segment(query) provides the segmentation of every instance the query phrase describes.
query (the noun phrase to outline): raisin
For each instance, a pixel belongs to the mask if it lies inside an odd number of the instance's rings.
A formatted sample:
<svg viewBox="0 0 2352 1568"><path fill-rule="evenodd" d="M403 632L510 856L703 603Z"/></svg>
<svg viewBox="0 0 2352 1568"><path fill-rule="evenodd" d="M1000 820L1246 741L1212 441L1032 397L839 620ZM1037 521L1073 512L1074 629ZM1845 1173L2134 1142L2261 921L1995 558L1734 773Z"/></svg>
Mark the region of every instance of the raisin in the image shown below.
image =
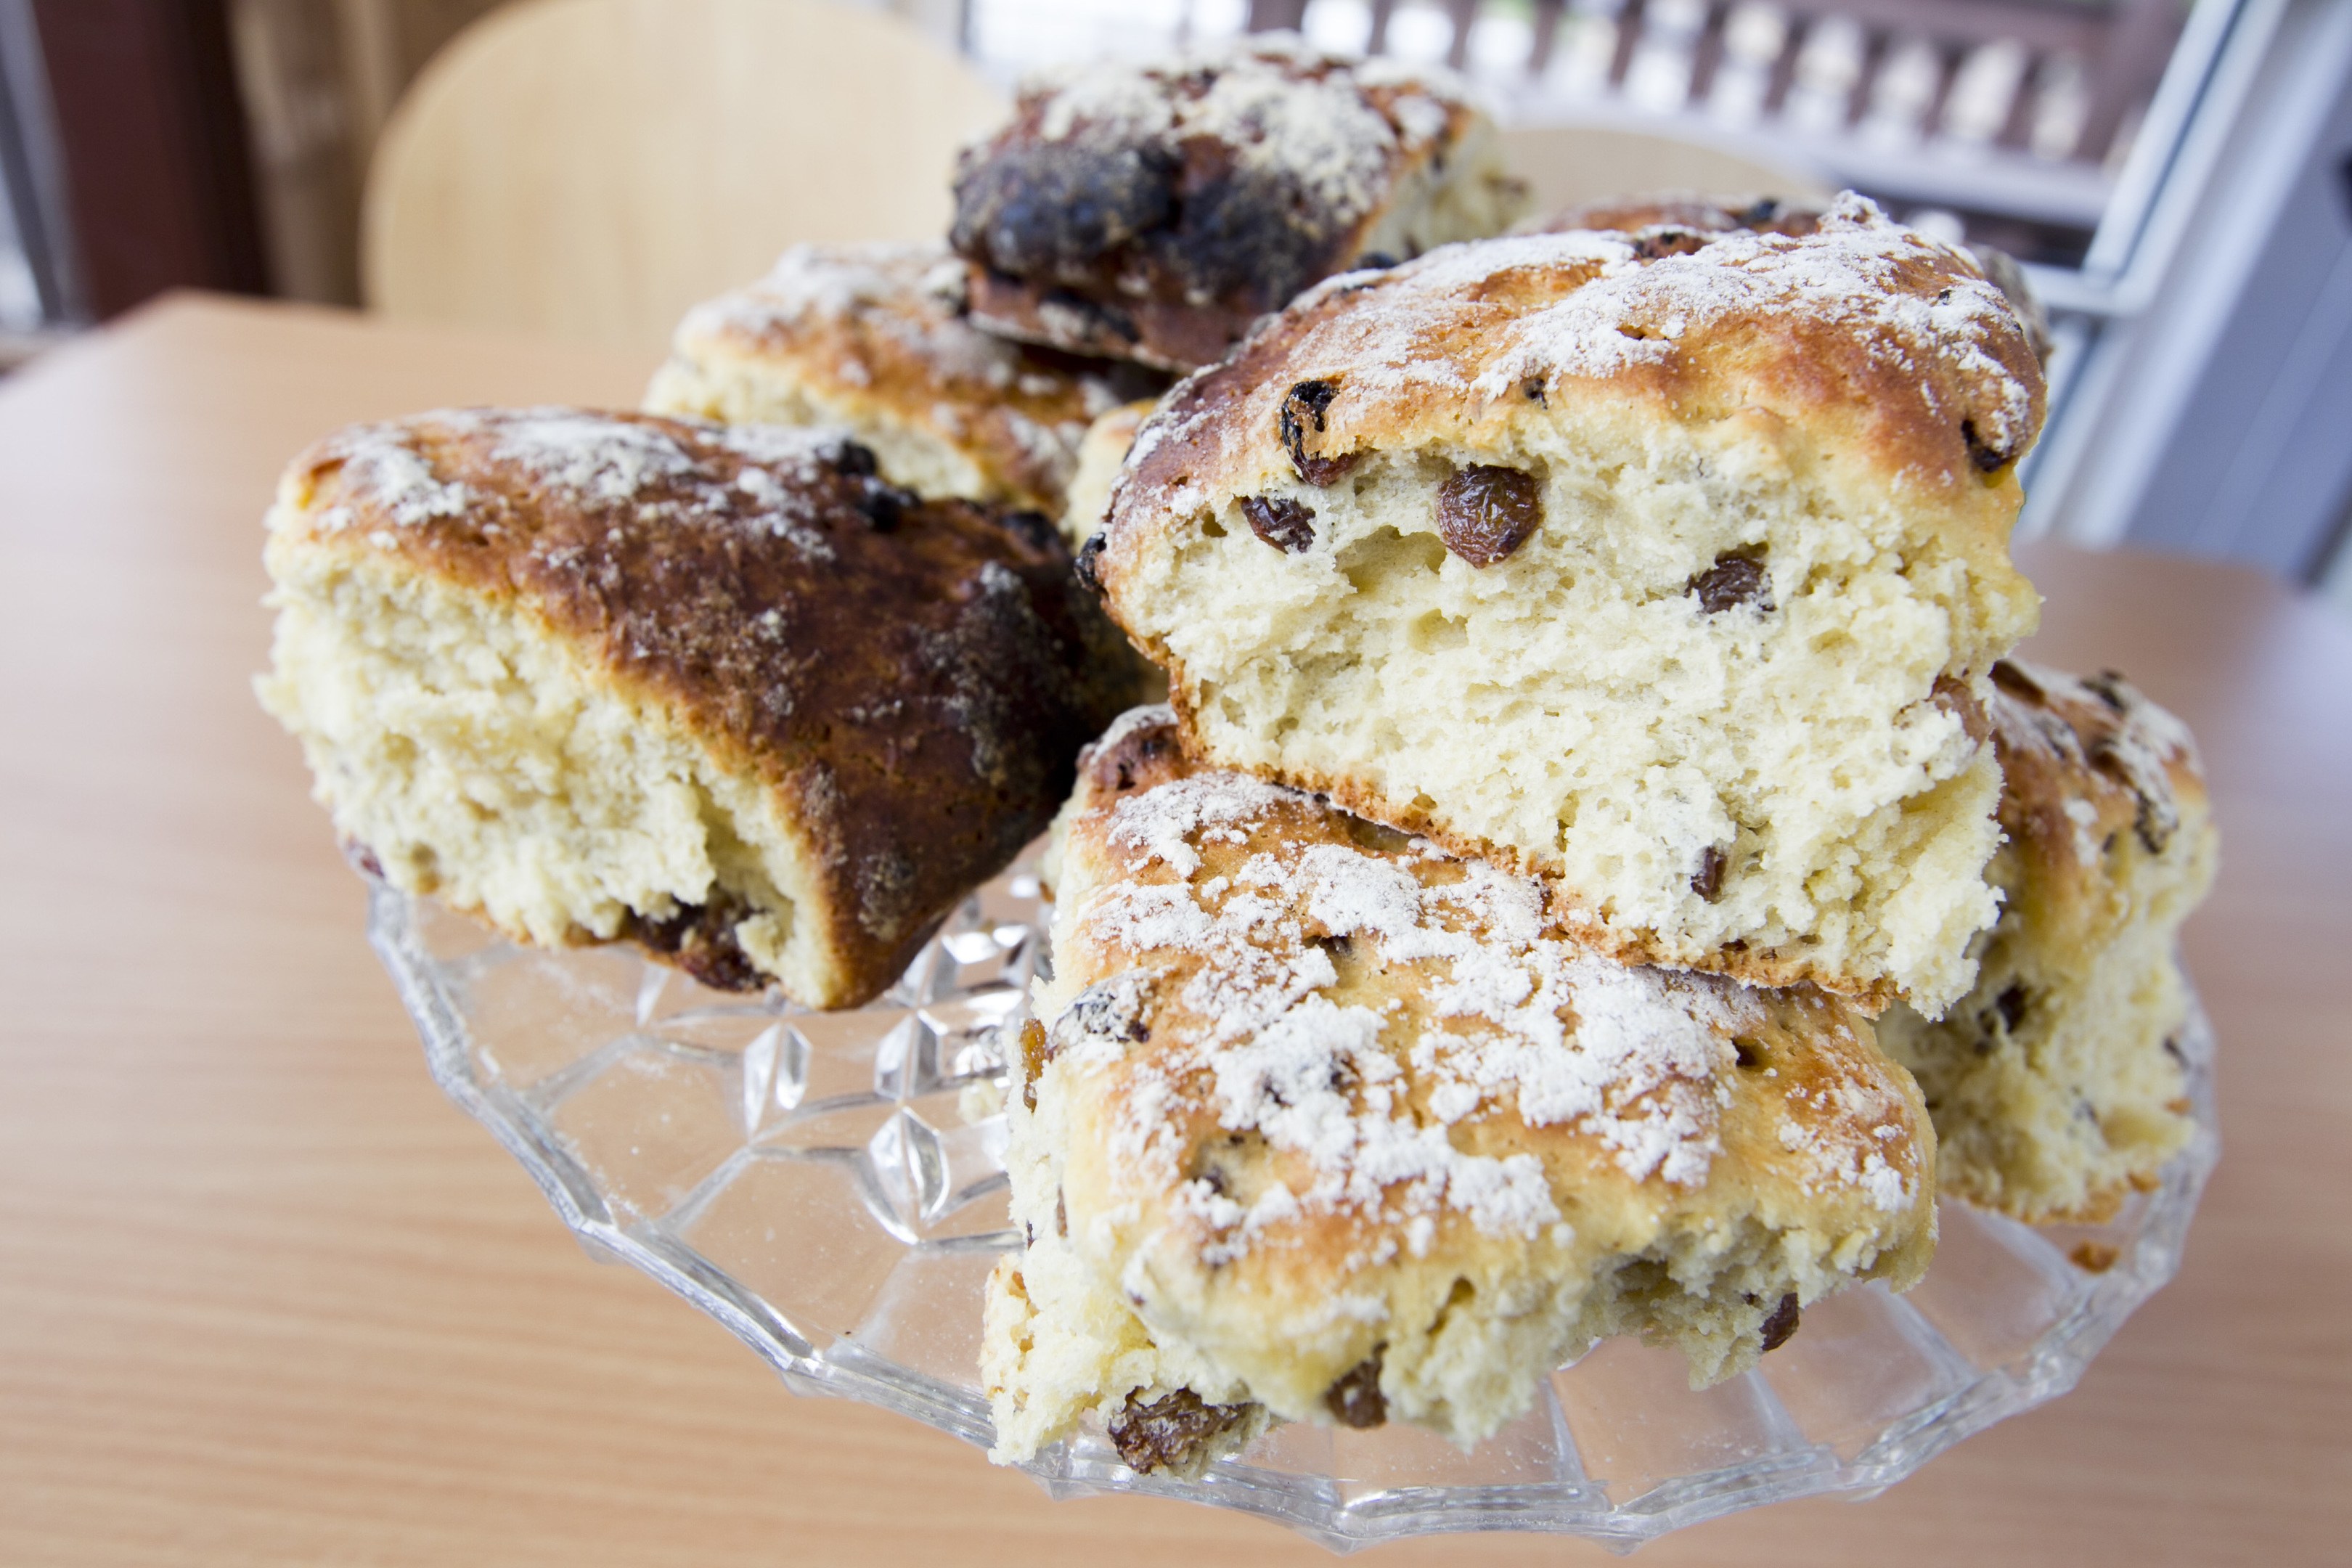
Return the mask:
<svg viewBox="0 0 2352 1568"><path fill-rule="evenodd" d="M1648 260L1695 253L1704 248L1708 242L1707 237L1694 230L1676 227L1662 227L1645 232L1635 239L1633 248L1637 258Z"/></svg>
<svg viewBox="0 0 2352 1568"><path fill-rule="evenodd" d="M1398 265L1398 259L1388 252L1373 251L1360 256L1351 265L1350 270L1384 270L1391 268Z"/></svg>
<svg viewBox="0 0 2352 1568"><path fill-rule="evenodd" d="M736 992L758 991L766 981L738 944L734 931L750 910L744 900L722 889L713 889L709 903L699 905L679 904L668 918L647 917L632 910L624 920L621 934L651 951L663 954L692 977L713 989Z"/></svg>
<svg viewBox="0 0 2352 1568"><path fill-rule="evenodd" d="M1286 498L1257 496L1244 499L1239 505L1254 533L1264 542L1288 552L1301 552L1314 543L1313 511L1302 503Z"/></svg>
<svg viewBox="0 0 2352 1568"><path fill-rule="evenodd" d="M1981 472L1990 473L1997 471L2013 460L2016 455L2013 451L1993 447L1979 434L1973 420L1966 420L1961 426L1961 433L1973 466Z"/></svg>
<svg viewBox="0 0 2352 1568"><path fill-rule="evenodd" d="M1777 1349L1793 1336L1800 1327L1801 1310L1798 1297L1793 1292L1784 1296L1761 1328L1761 1352L1768 1352Z"/></svg>
<svg viewBox="0 0 2352 1568"><path fill-rule="evenodd" d="M1325 1395L1326 1407L1340 1425L1360 1431L1383 1426L1387 1418L1385 1399L1379 1386L1384 1349L1382 1345L1334 1383Z"/></svg>
<svg viewBox="0 0 2352 1568"><path fill-rule="evenodd" d="M1056 547L1060 536L1054 522L1043 513L1033 510L1019 510L1003 514L1002 521L1007 529L1039 551L1050 551Z"/></svg>
<svg viewBox="0 0 2352 1568"><path fill-rule="evenodd" d="M1696 595L1704 614L1714 615L1753 602L1768 611L1774 607L1769 590L1769 578L1763 562L1747 554L1728 552L1718 554L1710 569L1690 577L1685 593Z"/></svg>
<svg viewBox="0 0 2352 1568"><path fill-rule="evenodd" d="M2126 695L2129 682L2121 672L2110 669L2102 671L2096 676L2084 679L2083 684L2099 697L2111 710L2120 714L2128 711L2129 703Z"/></svg>
<svg viewBox="0 0 2352 1568"><path fill-rule="evenodd" d="M1691 891L1709 902L1717 901L1720 894L1727 858L1718 847L1709 845L1703 853L1698 868L1690 879Z"/></svg>
<svg viewBox="0 0 2352 1568"><path fill-rule="evenodd" d="M1107 533L1098 530L1086 541L1076 559L1075 573L1081 584L1092 595L1101 597L1102 589L1098 574L1098 561L1107 547Z"/></svg>
<svg viewBox="0 0 2352 1568"><path fill-rule="evenodd" d="M832 466L839 475L848 478L872 478L878 472L877 459L872 449L856 441L845 441L832 458Z"/></svg>
<svg viewBox="0 0 2352 1568"><path fill-rule="evenodd" d="M1222 1406L1205 1404L1197 1394L1186 1387L1146 1404L1139 1401L1139 1391L1129 1394L1124 1409L1108 1423L1108 1433L1122 1460L1140 1474L1189 1468L1197 1461L1207 1443L1247 1419L1248 1405Z"/></svg>
<svg viewBox="0 0 2352 1568"><path fill-rule="evenodd" d="M1475 568L1484 568L1507 558L1540 526L1542 520L1540 495L1534 477L1519 469L1480 464L1458 470L1439 488L1437 530L1448 550Z"/></svg>
<svg viewBox="0 0 2352 1568"><path fill-rule="evenodd" d="M1358 459L1353 452L1333 457L1312 456L1304 449L1308 424L1318 436L1327 429L1326 413L1339 388L1329 381L1311 380L1294 384L1285 398L1278 416L1279 434L1299 479L1318 488L1325 488L1346 473Z"/></svg>
<svg viewBox="0 0 2352 1568"><path fill-rule="evenodd" d="M919 499L912 492L889 484L877 477L867 476L859 479L852 504L877 532L887 533L896 530L905 512L919 505Z"/></svg>
<svg viewBox="0 0 2352 1568"><path fill-rule="evenodd" d="M1990 671L1990 679L1996 687L2011 696L2039 705L2046 700L2046 691L2014 664L2005 660L1994 662Z"/></svg>

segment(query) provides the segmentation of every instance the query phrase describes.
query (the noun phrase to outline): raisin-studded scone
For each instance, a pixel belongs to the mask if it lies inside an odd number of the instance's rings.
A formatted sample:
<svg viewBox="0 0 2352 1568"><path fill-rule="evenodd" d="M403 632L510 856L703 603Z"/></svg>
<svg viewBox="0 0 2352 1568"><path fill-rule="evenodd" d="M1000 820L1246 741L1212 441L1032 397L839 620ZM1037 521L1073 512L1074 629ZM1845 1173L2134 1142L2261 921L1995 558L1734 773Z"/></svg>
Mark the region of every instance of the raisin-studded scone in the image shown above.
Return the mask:
<svg viewBox="0 0 2352 1568"><path fill-rule="evenodd" d="M1971 984L1968 942L1997 912L1982 870L1995 846L1999 773L1981 721L1988 668L2037 622L2038 598L2007 552L2021 497L2014 466L2039 429L2044 385L2015 316L1969 258L1904 229L1849 194L1807 236L1726 232L1687 252L1647 256L1624 234L1518 237L1450 247L1383 273L1331 279L1265 324L1227 362L1181 384L1141 429L1115 493L1106 537L1079 558L1137 645L1167 668L1189 745L1208 762L1328 794L1346 808L1549 880L1584 939L1627 960L1705 967L1764 985L1810 981L1878 1007L1900 992L1934 1015Z"/></svg>
<svg viewBox="0 0 2352 1568"><path fill-rule="evenodd" d="M2218 851L2194 742L2181 723L2112 673L2086 680L2018 661L1994 666L1993 733L2007 780L1999 815L2007 837L1990 870L2006 898L2000 920L1985 936L1976 987L1938 1023L1897 1005L1879 1020L1881 1044L1917 1075L1939 1132L1939 1181L1943 1191L2033 1222L2111 1218L2129 1189L2147 1186L2194 1132L2176 1037L2186 1020L2187 996L2174 952L2179 928L2210 888Z"/></svg>
<svg viewBox="0 0 2352 1568"><path fill-rule="evenodd" d="M1026 1246L1002 1259L988 1291L982 1355L1002 1461L1024 1459L1095 1411L1130 1465L1188 1471L1246 1441L1272 1417L1364 1426L1399 1418L1469 1443L1523 1413L1551 1370L1601 1336L1638 1331L1684 1349L1697 1384L1737 1373L1796 1328L1801 1306L1857 1279L1916 1279L1933 1244L1933 1136L1915 1088L1847 1004L1810 987L1760 992L1712 976L1620 966L1547 924L1538 887L1246 775L1191 769L1164 709L1126 719L1088 754L1063 833L1055 914L1055 979L1042 990L1009 1101L1012 1209Z"/></svg>
<svg viewBox="0 0 2352 1568"><path fill-rule="evenodd" d="M1165 377L1129 363L1088 360L1014 342L977 330L964 318L964 266L939 245L872 243L795 247L761 281L693 308L677 329L670 359L656 375L645 401L648 412L743 422L845 427L875 452L882 478L924 495L961 497L1033 509L1058 518L1089 421L1129 400L1165 390Z"/></svg>
<svg viewBox="0 0 2352 1568"><path fill-rule="evenodd" d="M1046 73L1024 84L1011 124L961 154L956 175L952 247L970 262L972 315L992 329L1062 348L1183 371L1218 359L1252 322L1318 279L1359 266L1384 266L1450 241L1501 233L1524 204L1523 187L1505 171L1497 132L1460 80L1443 69L1327 56L1289 35L1259 34L1216 49L1150 61L1097 63Z"/></svg>
<svg viewBox="0 0 2352 1568"><path fill-rule="evenodd" d="M1767 195L1710 196L1680 191L1606 199L1570 207L1546 220L1524 226L1529 232L1616 231L1633 234L1637 249L1650 255L1696 249L1711 237L1741 229L1798 237L1816 232L1823 208ZM1971 242L1966 250L2014 310L2039 360L2046 363L2052 347L2047 312L2016 258L1995 246Z"/></svg>
<svg viewBox="0 0 2352 1568"><path fill-rule="evenodd" d="M924 501L876 478L872 455L835 432L708 425L552 408L436 413L346 431L298 458L282 480L265 549L279 618L263 704L299 738L340 832L394 884L480 915L517 938L550 945L631 938L724 988L778 984L810 1006L852 1005L887 987L957 899L1008 862L1062 803L1078 750L1118 709L1123 694L1099 675L1113 632L1074 583L1067 550L1041 518L1018 526L963 501Z"/></svg>

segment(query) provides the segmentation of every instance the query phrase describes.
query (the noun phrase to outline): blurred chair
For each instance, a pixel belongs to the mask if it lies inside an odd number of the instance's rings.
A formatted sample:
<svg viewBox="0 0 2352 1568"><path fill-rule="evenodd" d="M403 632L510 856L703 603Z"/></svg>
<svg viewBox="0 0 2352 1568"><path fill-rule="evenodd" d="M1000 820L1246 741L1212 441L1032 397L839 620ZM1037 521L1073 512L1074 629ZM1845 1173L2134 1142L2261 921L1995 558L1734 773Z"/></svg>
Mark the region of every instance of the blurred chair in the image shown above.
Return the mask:
<svg viewBox="0 0 2352 1568"><path fill-rule="evenodd" d="M956 146L1003 119L1006 104L993 88L907 23L819 0L529 0L497 11L460 34L423 72L395 110L373 157L364 200L361 273L367 303L393 318L520 330L659 353L681 313L696 300L762 274L787 246L804 241L937 238L950 220L949 178Z"/></svg>
<svg viewBox="0 0 2352 1568"><path fill-rule="evenodd" d="M1572 205L1626 194L1671 191L1768 195L1793 200L1827 201L1837 188L1817 173L1790 163L1769 163L1694 140L1606 126L1544 125L1507 128L1502 137L1513 167L1530 185L1532 216L1546 217Z"/></svg>

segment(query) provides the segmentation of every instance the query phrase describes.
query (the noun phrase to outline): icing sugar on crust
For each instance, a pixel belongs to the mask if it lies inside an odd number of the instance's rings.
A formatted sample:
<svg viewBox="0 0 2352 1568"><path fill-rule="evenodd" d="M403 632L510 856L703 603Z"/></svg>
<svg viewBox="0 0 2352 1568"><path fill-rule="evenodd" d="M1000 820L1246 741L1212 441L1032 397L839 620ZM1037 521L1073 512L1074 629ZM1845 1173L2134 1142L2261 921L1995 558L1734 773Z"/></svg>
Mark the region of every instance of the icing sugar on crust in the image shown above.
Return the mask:
<svg viewBox="0 0 2352 1568"><path fill-rule="evenodd" d="M549 406L512 410L446 410L343 431L298 458L283 479L269 548L373 561L519 609L626 699L662 710L727 766L770 788L816 866L813 875L864 988L829 1005L854 1004L887 985L952 902L1005 864L1051 819L1085 740L1123 707L1124 678L1106 673L1117 637L1074 580L1068 551L1047 524L1025 529L968 501L922 500L875 478L871 455L834 430L744 426Z"/></svg>
<svg viewBox="0 0 2352 1568"><path fill-rule="evenodd" d="M2126 828L2137 834L2148 855L2163 855L2182 823L2184 796L2202 805L2204 790L2200 759L2188 727L2112 671L2088 679L2011 658L1994 666L1995 699L1987 708L2006 778L2000 814L2005 832L2050 863L2070 858L2078 877L2099 872L2108 839Z"/></svg>
<svg viewBox="0 0 2352 1568"><path fill-rule="evenodd" d="M1088 423L1112 408L1163 389L1165 378L1136 367L1091 362L983 332L966 320L965 268L940 244L870 243L793 247L760 281L693 307L676 333L677 356L686 363L739 361L763 363L844 414L874 409L929 432L980 462L994 487L1032 505L1053 505L1070 479Z"/></svg>
<svg viewBox="0 0 2352 1568"><path fill-rule="evenodd" d="M995 328L1026 338L1182 369L1216 358L1255 318L1353 260L1369 244L1402 252L1434 242L1384 226L1447 177L1511 184L1492 162L1446 163L1487 124L1462 82L1444 70L1347 60L1281 35L1254 35L1244 41L1148 62L1100 62L1036 76L1024 84L1011 124L960 156L951 245L972 263L972 307Z"/></svg>
<svg viewBox="0 0 2352 1568"><path fill-rule="evenodd" d="M1436 444L1479 448L1538 408L1557 419L1580 408L1620 417L1629 402L1663 418L1703 420L1754 405L1792 419L1829 420L1863 461L1906 484L1954 487L2013 464L2039 432L2044 389L2038 363L2012 310L1971 258L1892 222L1871 201L1848 192L1806 234L1688 231L1695 247L1646 255L1636 236L1591 231L1522 236L1444 247L1393 269L1330 278L1260 327L1225 362L1182 383L1139 434L1114 502L1108 572L1115 574L1121 533L1161 527L1289 471L1279 412L1294 385L1328 383L1312 455L1331 463L1358 451Z"/></svg>
<svg viewBox="0 0 2352 1568"><path fill-rule="evenodd" d="M1212 1268L1264 1249L1339 1249L1344 1268L1425 1255L1449 1225L1524 1246L1560 1226L1562 1147L1579 1145L1570 1165L1664 1194L1704 1189L1725 1150L1724 1115L1743 1087L1742 1056L1763 1036L1844 1042L1775 1084L1785 1101L1759 1130L1799 1186L1817 1194L1852 1192L1883 1215L1907 1211L1922 1195L1916 1109L1836 1002L1810 992L1761 993L1713 977L1622 965L1583 951L1547 921L1538 886L1335 811L1316 797L1231 773L1193 773L1177 753L1164 709L1124 721L1086 757L1069 855L1095 862L1061 924L1066 973L1087 984L1051 1025L1050 1047L1104 1104L1103 1158L1124 1191L1155 1193Z"/></svg>

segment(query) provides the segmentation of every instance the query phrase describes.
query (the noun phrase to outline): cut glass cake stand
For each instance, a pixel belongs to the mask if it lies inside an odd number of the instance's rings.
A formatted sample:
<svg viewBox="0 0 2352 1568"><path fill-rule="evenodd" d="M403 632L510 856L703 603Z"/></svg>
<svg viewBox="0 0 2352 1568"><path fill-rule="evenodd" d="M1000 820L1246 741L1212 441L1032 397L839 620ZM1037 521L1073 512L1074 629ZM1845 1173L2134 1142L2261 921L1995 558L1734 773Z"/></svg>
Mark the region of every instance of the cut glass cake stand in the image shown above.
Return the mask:
<svg viewBox="0 0 2352 1568"><path fill-rule="evenodd" d="M1015 871L974 895L887 995L860 1011L827 1014L711 990L620 947L548 952L517 947L427 900L373 886L370 935L421 1030L434 1078L520 1161L592 1255L641 1268L731 1329L796 1390L866 1400L985 1447L992 1431L978 1371L982 1280L1010 1243L1001 1118L983 1114L1004 1065L998 1035L1046 956L1035 878ZM1432 1435L1398 1425L1366 1432L1287 1425L1195 1482L1139 1476L1096 1431L1046 1451L1026 1468L1053 1497L1139 1491L1262 1514L1339 1551L1432 1531L1524 1531L1583 1535L1624 1550L1681 1526L1769 1501L1886 1487L1968 1435L2067 1391L2123 1320L2174 1273L2192 1212L2217 1155L2210 1031L2199 1015L2182 1038L2200 1130L2192 1145L2108 1226L2033 1228L1952 1202L1941 1206L1939 1250L1926 1281L1901 1298L1871 1284L1807 1308L1801 1332L1746 1375L1695 1394L1678 1352L1612 1340L1555 1374L1531 1414L1467 1453Z"/></svg>

